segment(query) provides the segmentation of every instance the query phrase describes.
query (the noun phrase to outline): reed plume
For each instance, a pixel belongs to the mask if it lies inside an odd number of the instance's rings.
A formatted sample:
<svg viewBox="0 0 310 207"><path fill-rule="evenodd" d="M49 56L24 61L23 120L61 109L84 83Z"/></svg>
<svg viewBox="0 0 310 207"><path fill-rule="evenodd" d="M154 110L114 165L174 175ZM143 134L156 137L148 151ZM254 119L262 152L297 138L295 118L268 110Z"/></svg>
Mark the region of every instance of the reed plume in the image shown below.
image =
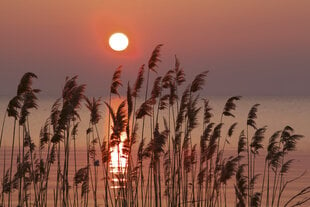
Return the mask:
<svg viewBox="0 0 310 207"><path fill-rule="evenodd" d="M82 184L81 185L81 197L85 198L84 199L84 203L86 203L86 195L89 190L89 181L88 166L82 168L77 171L74 177L74 181L76 185Z"/></svg>
<svg viewBox="0 0 310 207"><path fill-rule="evenodd" d="M253 127L254 129L258 129L256 127L256 125L255 119L257 119L257 109L260 104L257 104L253 105L248 114L247 123L247 125Z"/></svg>
<svg viewBox="0 0 310 207"><path fill-rule="evenodd" d="M132 96L136 98L137 96L138 98L138 95L143 84L144 79L144 75L145 69L144 70L145 65L143 63L139 69L137 78L134 85L132 93Z"/></svg>
<svg viewBox="0 0 310 207"><path fill-rule="evenodd" d="M193 93L198 91L202 89L202 88L205 83L205 79L208 73L208 71L205 71L201 73L196 76L192 82L191 85L190 91Z"/></svg>
<svg viewBox="0 0 310 207"><path fill-rule="evenodd" d="M109 111L112 121L112 126L111 143L111 147L119 145L120 141L121 133L125 131L126 130L127 122L125 107L126 105L126 101L123 101L118 107L117 111L115 113L112 108L109 104L105 102L106 106L108 107Z"/></svg>
<svg viewBox="0 0 310 207"><path fill-rule="evenodd" d="M161 85L161 81L162 77L160 76L158 76L154 81L153 87L151 93L151 97L155 102L156 98L158 98L160 96L162 89Z"/></svg>
<svg viewBox="0 0 310 207"><path fill-rule="evenodd" d="M137 110L136 114L136 118L139 119L144 117L145 116L151 116L153 113L152 109L153 110L152 106L156 103L154 103L154 99L152 98L149 99L141 105L139 109Z"/></svg>
<svg viewBox="0 0 310 207"><path fill-rule="evenodd" d="M89 110L91 114L90 115L90 122L94 125L98 124L99 120L102 118L99 112L99 108L101 105L101 98L96 99L96 98L92 97L94 98L91 100L89 98L85 97L86 102L86 106L88 110Z"/></svg>
<svg viewBox="0 0 310 207"><path fill-rule="evenodd" d="M36 78L37 80L37 76L34 73L30 72L26 72L28 73L25 73L21 79L17 89L17 96L20 96L26 92L28 92L32 90L32 82L33 78Z"/></svg>
<svg viewBox="0 0 310 207"><path fill-rule="evenodd" d="M120 98L120 95L118 91L118 89L121 85L122 87L121 78L120 80L122 70L122 66L119 66L115 71L113 75L112 82L110 90L111 93L114 94L118 95Z"/></svg>
<svg viewBox="0 0 310 207"><path fill-rule="evenodd" d="M239 137L238 146L238 155L242 154L241 153L246 151L246 137L244 133L244 130L242 130Z"/></svg>
<svg viewBox="0 0 310 207"><path fill-rule="evenodd" d="M16 96L10 100L8 105L7 110L8 117L14 117L12 118L17 119L19 116L18 108L19 109L21 108L20 97L21 96Z"/></svg>
<svg viewBox="0 0 310 207"><path fill-rule="evenodd" d="M155 72L156 72L156 69L154 68L158 67L158 64L157 66L158 62L162 61L160 59L160 52L161 48L163 45L164 44L160 44L158 45L157 45L153 51L151 56L148 62L148 66L149 70L151 70Z"/></svg>
<svg viewBox="0 0 310 207"><path fill-rule="evenodd" d="M207 124L209 123L211 118L213 115L211 112L212 109L209 105L209 101L207 99L203 99L204 105L204 113L203 124Z"/></svg>
<svg viewBox="0 0 310 207"><path fill-rule="evenodd" d="M224 183L224 194L225 206L227 206L227 196L226 191L227 185L227 181L233 177L234 176L237 169L237 163L238 163L240 158L238 156L236 157L232 157L232 156L228 158L226 162L225 158L222 165L221 174L219 180L223 185Z"/></svg>
<svg viewBox="0 0 310 207"><path fill-rule="evenodd" d="M261 128L260 128L256 130L254 136L252 138L251 145L250 143L251 151L251 152L254 156L258 154L259 152L258 150L263 148L263 144L262 144L264 137L264 135L266 131L266 126Z"/></svg>
<svg viewBox="0 0 310 207"><path fill-rule="evenodd" d="M174 70L175 74L175 79L178 86L179 86L184 82L186 81L185 76L184 70L181 68L180 67L180 62L176 56L175 57L175 66Z"/></svg>
<svg viewBox="0 0 310 207"><path fill-rule="evenodd" d="M232 96L234 97L229 98L226 103L224 107L224 109L222 113L222 117L224 116L228 116L235 117L234 113L233 115L232 112L233 111L237 108L236 107L235 101L237 101L241 99L241 96ZM221 117L221 121L222 123L222 119Z"/></svg>
<svg viewBox="0 0 310 207"><path fill-rule="evenodd" d="M224 154L226 143L229 144L230 144L230 141L229 141L231 137L232 137L237 125L237 122L236 122L232 124L229 128L224 142L222 150L223 154Z"/></svg>

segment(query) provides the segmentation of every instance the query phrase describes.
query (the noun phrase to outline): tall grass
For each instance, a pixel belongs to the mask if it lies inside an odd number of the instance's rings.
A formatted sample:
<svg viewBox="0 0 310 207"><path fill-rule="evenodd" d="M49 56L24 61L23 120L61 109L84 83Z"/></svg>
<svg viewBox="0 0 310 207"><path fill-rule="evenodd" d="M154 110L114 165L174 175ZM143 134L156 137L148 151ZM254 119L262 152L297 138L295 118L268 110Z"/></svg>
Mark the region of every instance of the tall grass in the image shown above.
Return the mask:
<svg viewBox="0 0 310 207"><path fill-rule="evenodd" d="M146 68L144 64L139 68L137 78L133 85L128 82L126 96L121 96L120 89L123 85L121 79L122 67L118 67L113 74L108 100L85 97L85 84L78 84L78 77L66 78L61 96L51 107L50 113L39 134L39 147L36 147L31 129L30 117L32 110L38 108L37 97L39 90L32 87L32 80L38 77L32 73L26 73L19 83L17 93L10 101L4 115L1 131L0 146L3 162L0 206L92 206L153 206L157 207L168 206L174 207L189 206L205 207L232 206L266 206L270 207L307 205L309 200L310 187L306 184L289 197L283 197L288 186L306 174L302 173L293 178L288 176L293 161L290 157L291 152L296 150L298 141L304 137L296 133L290 125L276 132L267 140L268 126L257 126L259 104L254 104L250 109L245 123L238 123L234 121L237 102L241 100L240 96L228 97L221 114L214 114L207 98L200 95L207 80L208 70L197 75L186 85L184 70L176 56L173 70L159 71L160 55L162 45L157 45L153 51ZM80 111L84 102L89 112L88 126L85 132L80 132ZM84 166L78 167L79 152L76 142L83 143L86 154ZM5 133L8 117L13 119L11 137ZM234 142L238 143L234 154L226 153L228 146ZM260 156L265 156L263 172L259 170L257 161ZM107 117L107 124L102 132L99 125L103 117ZM120 104L112 104L112 95L117 95L121 100ZM98 188L100 181L104 185L103 194ZM234 189L234 195L228 195L228 189ZM117 152L117 157L111 156L115 148ZM102 113L103 106L107 108L107 113ZM51 181L56 181L55 187L51 187ZM118 163L116 168L111 164ZM140 94L144 88L144 96ZM264 147L265 140L269 143ZM126 160L125 166L121 163Z"/></svg>

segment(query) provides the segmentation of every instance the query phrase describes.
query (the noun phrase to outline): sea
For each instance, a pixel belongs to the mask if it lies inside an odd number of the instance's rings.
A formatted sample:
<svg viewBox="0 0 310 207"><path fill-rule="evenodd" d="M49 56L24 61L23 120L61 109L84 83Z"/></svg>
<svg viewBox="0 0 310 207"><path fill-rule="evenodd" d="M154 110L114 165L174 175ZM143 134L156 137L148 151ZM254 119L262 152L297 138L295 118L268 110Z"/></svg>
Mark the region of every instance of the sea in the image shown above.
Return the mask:
<svg viewBox="0 0 310 207"><path fill-rule="evenodd" d="M265 151L268 140L273 133L278 130L282 130L286 126L290 126L294 129L294 133L305 136L298 142L296 151L290 153L288 158L295 159L285 179L288 180L293 179L305 173L303 176L294 182L289 183L282 197L281 206L285 204L291 197L310 184L310 96L246 96L235 102L237 106L233 113L235 117L224 117L223 122L222 137L226 137L227 131L231 124L238 122L233 135L226 145L226 150L224 156L228 157L237 153L237 143L240 132L246 129L247 116L250 109L254 104L259 104L256 121L257 127L267 127L263 144L264 148L257 157L256 172L261 175L256 185L257 189L260 189L264 165ZM52 106L56 99L55 97L39 97L39 106L37 110L31 110L29 117L29 123L31 136L38 149L40 131L49 116ZM83 102L79 111L80 115L79 125L76 139L77 159L77 169L87 166L86 145L86 134L89 124L90 114ZM4 162L7 170L10 162L11 146L12 145L13 119L7 117L5 123L3 130L3 138L0 151L0 178L2 183ZM230 97L218 96L206 97L209 101L213 116L210 122L219 123L221 118L221 114L226 101ZM108 118L106 105L102 104L100 108L102 119L98 124L98 128L101 139L105 140L107 137L107 128ZM48 206L54 206L53 192L56 186L56 164L52 167L49 184L48 201ZM102 179L105 175L99 166L98 171L98 193L97 191L98 206L103 206L105 193ZM10 97L4 96L0 96L0 120L1 126ZM234 183L231 182L227 184L228 206L234 206ZM199 125L192 133L192 143L199 145L199 141L203 126ZM71 152L70 156L69 177L69 181L71 185L73 184L74 170L73 154ZM16 141L14 150L13 159L16 161L20 142ZM18 193L12 192L13 207L17 205ZM119 98L111 101L114 108L118 105L123 98ZM168 119L168 112L162 112L159 117L160 121L164 118ZM89 206L93 206L92 196L92 192L89 193ZM254 130L249 129L249 136L253 136ZM166 197L162 195L163 206L166 202ZM199 115L198 120L202 120L203 110ZM98 148L97 159L101 160L99 149ZM161 121L160 130L160 132L163 128L163 121ZM149 123L146 121L146 131L149 127ZM16 168L15 163L13 166L13 173ZM73 194L70 194L72 203L73 198ZM137 108L142 102L138 101ZM303 206L310 206L309 202ZM0 191L2 191L2 185L0 185ZM7 204L7 196L4 199ZM73 146L73 141L71 145L72 152ZM140 119L139 126L142 125ZM136 152L137 147L133 148ZM149 168L145 168L146 172ZM4 158L4 151L6 155Z"/></svg>

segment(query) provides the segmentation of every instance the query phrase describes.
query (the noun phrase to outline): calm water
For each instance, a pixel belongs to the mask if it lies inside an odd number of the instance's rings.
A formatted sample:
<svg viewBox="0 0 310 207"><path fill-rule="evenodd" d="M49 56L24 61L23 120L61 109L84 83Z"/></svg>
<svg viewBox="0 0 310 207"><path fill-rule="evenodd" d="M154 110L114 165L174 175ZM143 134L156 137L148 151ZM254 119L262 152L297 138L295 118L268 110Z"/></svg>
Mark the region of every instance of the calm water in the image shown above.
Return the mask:
<svg viewBox="0 0 310 207"><path fill-rule="evenodd" d="M298 143L298 150L291 155L295 162L289 174L288 179L295 177L300 174L305 170L310 170L310 103L310 97L244 97L241 101L237 102L237 109L234 113L237 118L224 118L223 137L225 135L229 126L234 122L238 122L236 130L227 151L225 155L233 154L236 149L237 139L240 131L246 127L246 121L248 112L252 105L259 103L257 126L260 127L267 125L268 129L266 133L266 142L271 134L277 130L281 130L284 126L289 125L295 129L295 133L304 135L306 137ZM31 135L37 145L39 145L39 132L50 112L54 99L48 98L44 98L39 101L39 109L31 113L30 117ZM80 112L81 122L78 131L77 143L78 153L78 169L86 166L86 130L88 126L89 114L84 105ZM212 106L214 116L212 122L219 122L222 109L228 97L209 97L211 108ZM283 197L284 200L307 184L310 184L310 171L304 177L287 187L286 191ZM11 146L13 120L7 119L4 132L4 139L1 146ZM102 105L101 110L104 118L99 124L99 129L102 138L105 136L107 119L105 116L106 109ZM7 150L6 164L10 162L9 152L11 148L1 147L0 154L0 178L2 178L2 171L4 159L3 156L3 149ZM4 112L8 102L8 98L4 97L0 97L0 120L2 124ZM103 182L98 182L98 196L99 204L103 204L103 198L104 190ZM257 173L263 173L263 165L264 153L262 152L257 162ZM201 131L201 127L198 127L193 134L193 140L198 144ZM50 179L50 189L55 189L56 183L56 173L52 173ZM74 161L70 167L70 177L72 182L74 175ZM228 189L228 195L233 192L233 185L231 184ZM50 204L53 204L52 190L49 193ZM99 166L99 180L103 178L102 170ZM18 150L18 143L16 143L16 151ZM54 172L56 168L50 171ZM15 160L17 152L14 156ZM16 192L13 196L17 196ZM71 153L71 158L74 156Z"/></svg>

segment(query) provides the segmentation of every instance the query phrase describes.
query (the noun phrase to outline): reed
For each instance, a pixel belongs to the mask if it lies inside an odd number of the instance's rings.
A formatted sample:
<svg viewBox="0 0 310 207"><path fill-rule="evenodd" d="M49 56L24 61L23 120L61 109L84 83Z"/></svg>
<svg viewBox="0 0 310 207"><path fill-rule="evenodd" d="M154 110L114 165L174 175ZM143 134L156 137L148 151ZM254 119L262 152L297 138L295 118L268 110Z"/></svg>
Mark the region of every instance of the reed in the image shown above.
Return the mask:
<svg viewBox="0 0 310 207"><path fill-rule="evenodd" d="M38 77L32 73L25 73L18 86L17 93L10 101L3 117L0 140L0 148L3 160L0 206L37 206L42 207L53 206L106 206L125 207L150 206L161 207L165 206L178 207L196 206L200 207L239 206L266 206L270 207L307 205L310 198L310 187L306 184L285 200L283 196L288 186L304 176L304 172L292 179L290 168L294 161L290 156L303 136L296 133L292 126L286 126L281 130L274 132L267 141L266 136L269 128L257 124L259 104L254 104L249 110L245 123L237 123L234 118L240 96L229 97L217 119L208 99L199 95L203 89L208 75L208 70L200 73L194 77L193 81L186 85L185 74L177 57L175 57L174 68L167 71L158 70L162 45L157 45L153 51L146 67L143 63L138 70L137 78L132 86L128 81L126 96L120 94L122 66L118 67L114 72L107 100L100 98L86 98L85 93L85 84L78 84L78 77L66 78L61 96L52 106L50 114L40 130L39 139L35 139L31 129L30 115L34 109L38 108L38 89L32 88L32 80ZM80 137L84 137L86 156L82 166L78 166L78 148L76 142ZM78 133L82 122L80 111L84 104L89 113L88 126L83 136ZM108 117L107 130L101 131L97 128L103 117ZM264 169L259 171L257 159L264 154ZM228 155L227 148L238 142L234 154ZM115 106L111 102L114 95L121 99L120 105ZM230 197L233 202L229 203L228 190L232 188L235 193ZM56 187L50 188L51 177L55 177ZM103 194L99 193L99 182L104 185ZM5 131L12 128L12 134L7 138ZM12 117L12 126L8 128L7 119ZM104 102L107 112L103 113L100 109ZM116 148L116 157L112 157L112 153ZM40 140L37 148L34 140ZM110 165L115 159L118 165ZM7 139L12 139L8 147ZM144 88L146 93L140 97ZM18 154L14 153L18 145ZM195 137L198 132L201 137Z"/></svg>
<svg viewBox="0 0 310 207"><path fill-rule="evenodd" d="M93 167L94 176L94 180L92 179L93 177L91 175L91 181L93 188L94 205L97 207L98 205L97 196L98 174L98 167L100 162L97 158L97 152L96 147L99 143L99 151L101 151L102 142L100 138L98 130L97 125L101 118L102 118L100 113L99 108L101 105L101 100L99 97L98 99L94 98L91 100L86 97L85 98L86 103L85 105L88 110L89 110L90 114L89 126L90 126L87 131L88 133L86 134L91 134L91 141L89 144L89 139L87 140L89 149L88 147L87 151L92 159L91 165L88 165L90 169L92 165ZM102 166L102 170L103 176L105 170L103 164ZM76 172L76 160L75 161L75 174ZM78 195L77 198L78 200ZM75 157L76 158L76 154Z"/></svg>

